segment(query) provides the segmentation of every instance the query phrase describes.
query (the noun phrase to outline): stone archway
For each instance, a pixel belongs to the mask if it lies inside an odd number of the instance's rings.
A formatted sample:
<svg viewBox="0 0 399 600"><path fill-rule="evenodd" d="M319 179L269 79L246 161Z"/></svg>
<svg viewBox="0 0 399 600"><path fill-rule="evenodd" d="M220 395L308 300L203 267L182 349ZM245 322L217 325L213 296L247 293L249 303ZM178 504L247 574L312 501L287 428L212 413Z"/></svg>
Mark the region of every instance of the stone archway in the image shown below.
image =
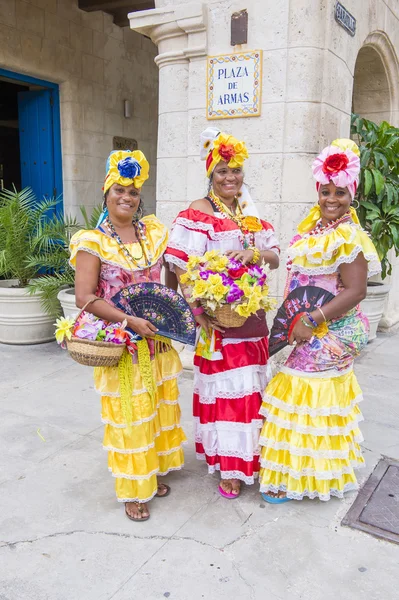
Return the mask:
<svg viewBox="0 0 399 600"><path fill-rule="evenodd" d="M355 65L352 104L352 111L377 123L385 120L395 126L399 126L399 62L394 49L387 35L383 32L378 31L370 34L358 53ZM399 322L399 259L394 257L393 252L391 257L393 268L392 276L387 280L392 286L380 326L387 330Z"/></svg>
<svg viewBox="0 0 399 600"><path fill-rule="evenodd" d="M394 49L388 37L384 32L377 31L370 34L366 39L357 56L354 73L353 95L352 102L352 110L362 116L377 122L386 120L394 125L399 125L399 63Z"/></svg>

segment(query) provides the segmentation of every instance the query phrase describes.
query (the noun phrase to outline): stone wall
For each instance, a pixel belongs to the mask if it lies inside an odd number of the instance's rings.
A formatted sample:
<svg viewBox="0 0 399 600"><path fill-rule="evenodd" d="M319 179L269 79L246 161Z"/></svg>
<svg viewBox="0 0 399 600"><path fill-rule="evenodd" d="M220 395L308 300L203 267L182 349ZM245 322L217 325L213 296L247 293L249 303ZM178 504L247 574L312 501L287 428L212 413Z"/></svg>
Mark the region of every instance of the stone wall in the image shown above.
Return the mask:
<svg viewBox="0 0 399 600"><path fill-rule="evenodd" d="M192 0L156 0L156 9L132 15L131 28L150 36L158 46L157 62L160 69L160 101L157 200L158 215L169 224L178 211L194 199L202 196L206 188L205 169L199 158L199 133L209 125L214 125L246 141L250 154L246 167L246 178L261 214L275 226L285 250L297 224L317 198L310 168L316 154L336 137L349 137L355 69L359 52L364 47L365 59L383 63L386 76L383 86L372 98L378 109L368 104L368 115L379 113L381 118L388 117L394 123L398 122L398 98L399 0L345 0L344 5L357 19L357 34L353 37L334 20L335 0L207 0L198 3ZM249 17L247 45L236 49L263 49L262 115L258 117L206 121L206 56L235 52L230 43L230 21L232 13L247 7ZM281 296L285 277L284 269L280 269L278 291ZM358 106L368 98L358 89L355 101ZM369 81L374 93L379 82L377 76ZM361 75L367 84L367 69ZM378 102L378 92L385 102Z"/></svg>
<svg viewBox="0 0 399 600"><path fill-rule="evenodd" d="M112 136L122 136L136 139L141 150L146 154L151 166L151 176L142 192L148 211L155 211L157 121L158 117L158 70L154 62L156 48L150 40L126 28L114 26L111 16L102 12L87 13L78 9L77 0L0 0L0 67L60 84L62 144L64 188L64 203L66 212L79 215L79 205L93 206L101 202L106 159L112 148ZM124 118L124 99L130 100L132 105L132 118Z"/></svg>

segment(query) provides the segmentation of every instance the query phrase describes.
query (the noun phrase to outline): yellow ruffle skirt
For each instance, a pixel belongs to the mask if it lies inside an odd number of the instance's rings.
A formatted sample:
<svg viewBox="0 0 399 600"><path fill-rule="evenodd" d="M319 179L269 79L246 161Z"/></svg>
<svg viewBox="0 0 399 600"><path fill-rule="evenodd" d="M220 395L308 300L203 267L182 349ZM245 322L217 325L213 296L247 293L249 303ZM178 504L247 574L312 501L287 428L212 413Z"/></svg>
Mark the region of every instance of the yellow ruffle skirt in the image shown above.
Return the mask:
<svg viewBox="0 0 399 600"><path fill-rule="evenodd" d="M118 367L99 367L94 370L95 389L101 395L102 407L102 420L105 425L103 448L108 451L108 469L116 479L116 494L119 502L135 501L144 503L152 499L157 491L157 476L164 475L173 470L180 470L184 464L184 456L182 446L186 441L186 437L180 425L180 408L178 402L179 393L177 379L182 367L179 357L175 350L171 348L165 352L157 353L151 363L156 384L155 402L152 401L145 387L137 364L133 364L132 409L132 423L125 423L121 406Z"/></svg>
<svg viewBox="0 0 399 600"><path fill-rule="evenodd" d="M260 411L266 418L260 436L261 452L260 489L264 493L271 492L285 491L288 498L300 500L305 497L329 500L331 496L343 497L344 492L358 488L354 469L363 466L364 462L359 444L363 439L357 424L363 419L357 404L362 398L361 390L352 369L341 375L320 377L318 373L308 376L298 375L292 370L283 368L271 381L266 389L266 394Z"/></svg>

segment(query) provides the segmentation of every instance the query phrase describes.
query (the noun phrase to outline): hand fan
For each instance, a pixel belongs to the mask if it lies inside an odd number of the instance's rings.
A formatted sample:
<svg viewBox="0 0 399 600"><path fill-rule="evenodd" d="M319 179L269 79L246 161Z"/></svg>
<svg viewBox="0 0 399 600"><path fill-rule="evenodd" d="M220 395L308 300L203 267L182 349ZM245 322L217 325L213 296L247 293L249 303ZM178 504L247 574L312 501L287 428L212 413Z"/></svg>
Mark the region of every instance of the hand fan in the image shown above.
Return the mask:
<svg viewBox="0 0 399 600"><path fill-rule="evenodd" d="M269 351L270 357L288 345L288 332L291 324L295 316L301 312L311 312L317 308L331 301L335 296L324 289L314 286L307 286L305 287L299 287L293 290L286 298L280 307L274 320L269 339Z"/></svg>
<svg viewBox="0 0 399 600"><path fill-rule="evenodd" d="M196 337L196 323L190 307L184 298L175 291L162 284L151 282L128 285L111 298L112 302L120 309L128 315L134 316L148 320L158 328L159 335L190 345L195 345Z"/></svg>

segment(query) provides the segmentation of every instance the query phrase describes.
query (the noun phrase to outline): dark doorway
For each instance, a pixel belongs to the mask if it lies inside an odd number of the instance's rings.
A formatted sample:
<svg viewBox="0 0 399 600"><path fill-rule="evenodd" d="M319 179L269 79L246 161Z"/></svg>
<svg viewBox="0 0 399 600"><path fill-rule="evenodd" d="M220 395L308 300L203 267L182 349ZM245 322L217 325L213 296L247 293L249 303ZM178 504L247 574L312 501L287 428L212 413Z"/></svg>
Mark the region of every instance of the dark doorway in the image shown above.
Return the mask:
<svg viewBox="0 0 399 600"><path fill-rule="evenodd" d="M19 131L18 106L18 93L30 89L25 86L0 80L0 187L10 189L14 186L19 190L21 187L21 175L20 154Z"/></svg>

